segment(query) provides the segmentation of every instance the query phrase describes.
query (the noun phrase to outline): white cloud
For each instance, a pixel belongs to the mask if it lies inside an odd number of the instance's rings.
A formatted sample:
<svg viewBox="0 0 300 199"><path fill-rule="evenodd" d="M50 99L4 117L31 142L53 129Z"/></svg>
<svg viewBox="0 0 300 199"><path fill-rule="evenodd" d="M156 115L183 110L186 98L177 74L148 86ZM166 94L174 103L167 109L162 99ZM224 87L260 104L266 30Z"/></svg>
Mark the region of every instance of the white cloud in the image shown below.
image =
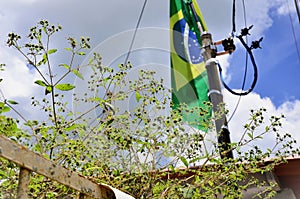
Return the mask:
<svg viewBox="0 0 300 199"><path fill-rule="evenodd" d="M248 6L246 11L248 16L247 17L247 21L248 25L253 24L255 25L255 29L253 29L253 34L261 35L263 31L271 26L273 21L272 20L269 14L269 12L273 5L273 3L269 1L253 0L252 1L248 1L246 2Z"/></svg>
<svg viewBox="0 0 300 199"><path fill-rule="evenodd" d="M277 0L277 4L278 6L276 10L277 12L277 14L282 15L288 15L290 13L295 13L296 11L295 7L294 2L293 0L287 1L281 0Z"/></svg>
<svg viewBox="0 0 300 199"><path fill-rule="evenodd" d="M230 59L231 59L230 55L223 55L218 57L217 58L217 59L219 62L221 66L222 70L222 75L226 82L230 82L231 78L231 75L227 73L229 66L230 68Z"/></svg>
<svg viewBox="0 0 300 199"><path fill-rule="evenodd" d="M283 113L284 114L286 118L285 123L284 121L286 131L287 131L293 134L296 139L297 137L297 139L300 144L300 133L299 129L300 121L300 100L296 100L294 101L288 101L284 103L279 107L277 111L279 112L279 111Z"/></svg>
<svg viewBox="0 0 300 199"><path fill-rule="evenodd" d="M36 87L36 86L33 85L33 80L38 78L37 74L33 71L30 71L28 67L26 67L24 60L23 60L16 56L5 51L5 49L1 48L0 52L0 57L1 63L2 63L6 64L5 71L0 75L5 78L1 84L1 88L6 98L23 97L27 97L32 96L35 91Z"/></svg>
<svg viewBox="0 0 300 199"><path fill-rule="evenodd" d="M256 93L250 93L249 95L242 97L241 101L235 114L232 119L229 123L229 128L231 132L231 137L233 141L238 141L244 131L243 125L249 122L250 114L251 109L257 110L261 108L266 108L267 110L265 119L267 123L268 120L272 115L277 116L285 115L285 119L281 120L283 125L279 132L292 134L293 138L297 140L299 146L300 140L300 134L299 130L300 122L300 101L298 100L285 102L280 107L276 107L269 97L263 98ZM229 117L230 117L236 105L238 97L234 96L227 91L223 90L224 96L224 100L226 104L229 111ZM274 136L265 137L261 144L270 147L274 145ZM264 126L259 130L264 130Z"/></svg>

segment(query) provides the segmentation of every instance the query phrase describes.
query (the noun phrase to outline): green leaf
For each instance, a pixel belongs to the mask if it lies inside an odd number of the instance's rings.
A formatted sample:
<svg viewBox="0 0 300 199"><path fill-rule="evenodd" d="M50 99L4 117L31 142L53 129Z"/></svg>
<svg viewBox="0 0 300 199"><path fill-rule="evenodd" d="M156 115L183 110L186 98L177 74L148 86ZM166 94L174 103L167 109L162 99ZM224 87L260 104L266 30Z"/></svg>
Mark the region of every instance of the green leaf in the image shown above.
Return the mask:
<svg viewBox="0 0 300 199"><path fill-rule="evenodd" d="M73 73L78 77L83 80L84 80L84 79L81 73L78 73L80 72L76 69L73 69Z"/></svg>
<svg viewBox="0 0 300 199"><path fill-rule="evenodd" d="M191 163L194 163L202 159L200 158L202 157L198 157L193 159L189 162Z"/></svg>
<svg viewBox="0 0 300 199"><path fill-rule="evenodd" d="M252 133L248 132L250 133L247 133L248 136L252 139L253 139L253 137Z"/></svg>
<svg viewBox="0 0 300 199"><path fill-rule="evenodd" d="M14 105L15 105L19 103L13 100L7 100L8 103Z"/></svg>
<svg viewBox="0 0 300 199"><path fill-rule="evenodd" d="M175 169L173 165L171 163L170 168L172 172L175 172Z"/></svg>
<svg viewBox="0 0 300 199"><path fill-rule="evenodd" d="M266 133L267 132L271 129L267 126L265 128Z"/></svg>
<svg viewBox="0 0 300 199"><path fill-rule="evenodd" d="M62 66L68 70L70 70L70 66L66 64L61 64L58 66Z"/></svg>
<svg viewBox="0 0 300 199"><path fill-rule="evenodd" d="M54 87L57 89L63 91L68 91L73 89L74 87L75 89L75 86L71 84L59 84Z"/></svg>
<svg viewBox="0 0 300 199"><path fill-rule="evenodd" d="M49 86L46 87L45 91L45 95L46 95L52 92L53 87L49 85Z"/></svg>
<svg viewBox="0 0 300 199"><path fill-rule="evenodd" d="M79 126L77 124L73 124L69 126L64 129L64 131L71 131L77 128Z"/></svg>
<svg viewBox="0 0 300 199"><path fill-rule="evenodd" d="M71 51L71 48L65 47L67 48L63 48L67 51Z"/></svg>
<svg viewBox="0 0 300 199"><path fill-rule="evenodd" d="M0 113L9 112L10 110L10 108L9 107L4 104L6 103L0 102Z"/></svg>
<svg viewBox="0 0 300 199"><path fill-rule="evenodd" d="M50 49L49 51L48 49L48 54L52 54L58 51L56 50L58 49Z"/></svg>
<svg viewBox="0 0 300 199"><path fill-rule="evenodd" d="M142 97L140 93L138 92L135 93L136 99L136 101L139 102Z"/></svg>
<svg viewBox="0 0 300 199"><path fill-rule="evenodd" d="M40 80L36 80L34 83L44 87L48 86L47 85L44 81Z"/></svg>
<svg viewBox="0 0 300 199"><path fill-rule="evenodd" d="M75 53L81 56L85 55L87 53L83 52L77 52Z"/></svg>
<svg viewBox="0 0 300 199"><path fill-rule="evenodd" d="M6 171L1 169L0 171L0 175L1 179L4 179L9 178L9 173Z"/></svg>
<svg viewBox="0 0 300 199"><path fill-rule="evenodd" d="M214 185L215 184L211 181L208 181L209 186L213 187Z"/></svg>
<svg viewBox="0 0 300 199"><path fill-rule="evenodd" d="M46 63L48 59L47 56L46 52L43 56L42 60L36 64L38 65L36 66L39 66L43 64L47 64Z"/></svg>
<svg viewBox="0 0 300 199"><path fill-rule="evenodd" d="M11 111L9 110L11 109L7 106L6 106L2 107L1 113L2 112L3 113Z"/></svg>
<svg viewBox="0 0 300 199"><path fill-rule="evenodd" d="M48 58L46 52L43 56L43 57L42 61L43 59L45 64Z"/></svg>
<svg viewBox="0 0 300 199"><path fill-rule="evenodd" d="M189 165L188 161L186 159L186 157L185 159L182 155L180 158L180 159L187 168Z"/></svg>
<svg viewBox="0 0 300 199"><path fill-rule="evenodd" d="M92 56L89 60L89 64L92 64L94 60Z"/></svg>

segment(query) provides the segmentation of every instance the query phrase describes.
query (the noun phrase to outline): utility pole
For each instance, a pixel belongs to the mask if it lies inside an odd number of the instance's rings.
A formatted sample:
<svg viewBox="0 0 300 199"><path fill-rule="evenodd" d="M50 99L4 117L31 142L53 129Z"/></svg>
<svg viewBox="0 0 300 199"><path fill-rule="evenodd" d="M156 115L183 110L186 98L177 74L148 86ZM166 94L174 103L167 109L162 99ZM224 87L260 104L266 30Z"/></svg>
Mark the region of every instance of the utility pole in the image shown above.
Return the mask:
<svg viewBox="0 0 300 199"><path fill-rule="evenodd" d="M213 106L213 112L218 114L216 119L215 124L218 140L218 145L220 152L221 158L233 158L233 154L230 148L230 138L227 121L225 113L225 108L223 104L223 96L221 90L220 78L218 66L215 58L217 54L216 49L212 41L212 34L204 32L201 36L202 46L202 55L205 61L208 78L209 87L209 91L208 95Z"/></svg>
<svg viewBox="0 0 300 199"><path fill-rule="evenodd" d="M189 6L196 22L199 30L201 34L202 48L202 55L204 59L206 67L207 75L208 75L209 91L208 95L213 106L213 112L219 117L215 120L215 124L218 140L218 145L220 152L221 159L225 158L229 158L233 159L233 154L231 149L230 151L230 138L227 121L225 113L225 108L223 102L223 96L221 90L220 78L218 66L215 58L217 55L216 48L212 41L212 34L204 32L198 17L194 8L192 0L188 1Z"/></svg>

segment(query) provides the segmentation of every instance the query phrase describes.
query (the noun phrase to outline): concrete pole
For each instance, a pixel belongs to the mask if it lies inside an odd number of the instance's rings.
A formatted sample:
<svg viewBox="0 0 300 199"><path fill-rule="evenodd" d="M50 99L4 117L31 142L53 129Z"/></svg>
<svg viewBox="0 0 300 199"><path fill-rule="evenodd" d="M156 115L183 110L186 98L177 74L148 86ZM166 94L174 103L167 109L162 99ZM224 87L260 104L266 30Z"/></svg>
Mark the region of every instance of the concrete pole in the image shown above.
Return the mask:
<svg viewBox="0 0 300 199"><path fill-rule="evenodd" d="M213 44L212 39L212 35L209 33L204 33L201 35L202 45L203 50L202 55L205 61L208 78L209 88L209 97L211 102L213 106L213 112L218 116L215 121L215 125L218 139L218 143L220 151L221 158L233 158L233 155L229 145L230 143L230 139L225 112L225 108L223 102L223 96L221 90L220 78L217 63L215 58L216 56L216 50Z"/></svg>

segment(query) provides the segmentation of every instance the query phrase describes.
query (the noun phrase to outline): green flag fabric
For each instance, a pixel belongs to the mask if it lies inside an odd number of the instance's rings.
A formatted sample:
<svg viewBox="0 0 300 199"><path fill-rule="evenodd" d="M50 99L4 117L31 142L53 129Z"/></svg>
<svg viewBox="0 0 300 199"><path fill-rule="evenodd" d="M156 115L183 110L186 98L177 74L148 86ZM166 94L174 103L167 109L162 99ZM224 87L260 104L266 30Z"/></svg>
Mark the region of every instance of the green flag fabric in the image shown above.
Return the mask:
<svg viewBox="0 0 300 199"><path fill-rule="evenodd" d="M172 94L173 108L178 108L180 104L186 104L189 108L198 107L206 107L202 104L208 101L208 82L207 75L203 58L201 54L201 45L202 45L200 36L201 34L197 25L197 21L189 4L192 3L197 16L201 24L203 30L207 32L207 28L200 10L197 4L196 0L193 1L189 0L170 0L170 30L171 69L172 67L171 74L172 87L173 91ZM206 131L208 126L204 124L203 119L207 119L211 114L209 110L206 114L192 113L184 113L183 116L186 121L199 129Z"/></svg>

